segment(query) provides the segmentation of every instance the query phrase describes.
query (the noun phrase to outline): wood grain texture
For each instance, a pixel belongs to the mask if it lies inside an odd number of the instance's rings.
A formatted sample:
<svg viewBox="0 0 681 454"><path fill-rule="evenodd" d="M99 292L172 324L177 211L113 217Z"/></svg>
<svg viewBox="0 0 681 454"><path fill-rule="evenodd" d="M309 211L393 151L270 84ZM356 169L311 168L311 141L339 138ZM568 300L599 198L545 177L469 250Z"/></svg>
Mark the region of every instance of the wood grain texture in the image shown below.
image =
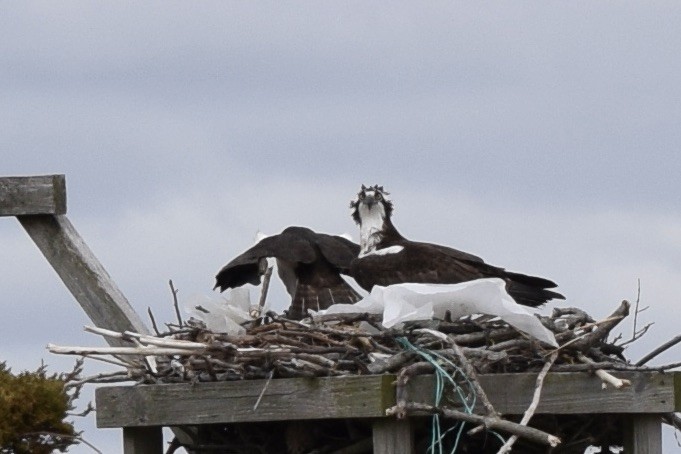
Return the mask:
<svg viewBox="0 0 681 454"><path fill-rule="evenodd" d="M310 419L379 417L385 416L385 410L394 404L393 376L351 376L351 377L280 379L271 380L265 389L267 380L255 380L232 382L104 387L96 389L97 417L97 427L110 427L199 424ZM257 407L253 408L264 388L264 393Z"/></svg>
<svg viewBox="0 0 681 454"><path fill-rule="evenodd" d="M64 175L47 175L43 176L9 177L0 177L0 216L11 216L45 214L59 215L66 213L66 191Z"/></svg>
<svg viewBox="0 0 681 454"><path fill-rule="evenodd" d="M83 308L91 320L99 327L119 331L129 330L149 334L148 329L132 308L127 300L65 215L56 216L48 215L33 215L29 216L17 216L20 222L78 302ZM125 345L115 339L107 338L111 345Z"/></svg>
<svg viewBox="0 0 681 454"><path fill-rule="evenodd" d="M624 440L625 453L630 454L662 454L662 434L661 429L662 423L660 415L650 414L636 415L631 417L625 429Z"/></svg>
<svg viewBox="0 0 681 454"><path fill-rule="evenodd" d="M271 380L257 409L252 409L267 380L253 380L233 382L103 387L96 389L97 419L99 427L200 424L305 419L383 417L386 409L395 404L394 375L358 376L305 379L279 379ZM632 381L632 387L619 390L601 388L601 381L584 373L554 373L547 376L537 412L559 414L626 413L631 414L675 412L674 373L639 373L617 374ZM536 376L532 374L497 374L479 376L481 383L496 410L503 414L523 414L531 400ZM434 379L431 375L412 378L409 387L409 400L432 404Z"/></svg>
<svg viewBox="0 0 681 454"><path fill-rule="evenodd" d="M374 422L372 429L373 439L373 454L414 454L414 449L413 430L409 419L398 420L394 418L384 418Z"/></svg>
<svg viewBox="0 0 681 454"><path fill-rule="evenodd" d="M613 372L616 377L632 380L632 386L620 389L610 387L603 389L601 380L586 373L549 373L545 380L537 413L567 414L598 413L657 413L677 411L675 388L675 373ZM534 390L536 374L524 373L520 374L492 374L479 376L480 383L497 411L503 414L522 414L530 404ZM432 378L427 376L419 376L410 381L408 396L411 401L433 404L434 382ZM479 404L475 411L483 412L483 407ZM457 399L450 393L451 402L456 403Z"/></svg>
<svg viewBox="0 0 681 454"><path fill-rule="evenodd" d="M123 429L123 454L162 454L163 450L163 446L162 427L132 427Z"/></svg>

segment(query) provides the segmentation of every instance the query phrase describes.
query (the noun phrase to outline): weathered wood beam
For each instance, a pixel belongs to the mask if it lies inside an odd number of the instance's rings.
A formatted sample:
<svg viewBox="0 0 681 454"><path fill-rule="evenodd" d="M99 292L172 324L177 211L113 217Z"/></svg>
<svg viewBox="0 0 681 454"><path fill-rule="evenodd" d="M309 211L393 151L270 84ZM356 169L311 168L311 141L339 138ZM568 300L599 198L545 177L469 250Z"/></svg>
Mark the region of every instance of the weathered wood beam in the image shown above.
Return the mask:
<svg viewBox="0 0 681 454"><path fill-rule="evenodd" d="M309 419L381 417L385 415L385 409L395 404L393 382L394 376L350 376L327 379L283 379L246 381L192 384L146 385L130 387L101 387L96 389L97 415L97 425L104 428L134 426L167 425L189 425L254 421L275 421Z"/></svg>
<svg viewBox="0 0 681 454"><path fill-rule="evenodd" d="M374 422L372 427L373 445L373 454L414 454L414 439L412 425L410 419L398 420L394 418L384 418Z"/></svg>
<svg viewBox="0 0 681 454"><path fill-rule="evenodd" d="M681 375L676 373L667 373L615 372L616 377L631 380L632 386L619 389L611 387L603 389L601 379L584 373L549 373L545 379L540 401L536 413L555 414L622 413L657 413L679 411L676 400L675 377ZM522 414L531 402L537 374L520 373L479 375L479 380L495 409L502 414ZM410 381L408 392L409 400L434 405L434 380L427 376L419 376ZM447 398L454 402L458 401L454 394L448 394ZM477 412L484 412L482 404L478 403Z"/></svg>
<svg viewBox="0 0 681 454"><path fill-rule="evenodd" d="M161 425L183 425L300 419L383 417L386 409L395 404L394 375L378 376L357 376L303 379L274 379L266 386L267 380L189 384L100 387L96 390L97 422L99 427L115 427ZM584 373L551 373L547 375L537 413L567 414L622 413L632 414L655 413L667 413L679 410L675 406L674 377L677 373L638 373L620 374L633 382L632 386L624 389L602 389L600 379ZM522 414L531 401L537 375L529 374L496 374L479 376L480 381L495 409L502 414ZM432 404L434 380L433 376L421 376L411 379L408 391L409 400ZM262 392L262 398L256 410L253 406Z"/></svg>
<svg viewBox="0 0 681 454"><path fill-rule="evenodd" d="M12 216L45 214L60 215L66 213L66 191L64 175L44 175L46 176L0 177L0 216Z"/></svg>
<svg viewBox="0 0 681 454"><path fill-rule="evenodd" d="M132 427L123 429L123 454L162 454L163 450L163 446L162 427Z"/></svg>
<svg viewBox="0 0 681 454"><path fill-rule="evenodd" d="M101 264L97 259L65 215L24 215L17 218L92 321L99 327L119 331L131 330L141 333L149 333L148 329ZM116 339L106 338L111 345L125 345Z"/></svg>
<svg viewBox="0 0 681 454"><path fill-rule="evenodd" d="M631 416L624 433L624 452L627 454L662 454L662 435L661 428L662 424L661 415L657 414L645 414L641 415L635 415Z"/></svg>

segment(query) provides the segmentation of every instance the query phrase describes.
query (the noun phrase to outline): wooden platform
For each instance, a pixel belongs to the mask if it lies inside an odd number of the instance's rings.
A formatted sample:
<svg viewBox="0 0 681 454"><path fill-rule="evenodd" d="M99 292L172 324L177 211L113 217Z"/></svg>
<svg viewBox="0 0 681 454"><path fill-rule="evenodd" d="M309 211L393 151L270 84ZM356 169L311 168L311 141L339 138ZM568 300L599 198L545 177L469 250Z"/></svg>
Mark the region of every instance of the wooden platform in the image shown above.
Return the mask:
<svg viewBox="0 0 681 454"><path fill-rule="evenodd" d="M100 387L96 391L97 423L100 428L123 427L127 446L138 446L144 441L144 449L131 449L125 453L160 453L162 449L159 434L162 426L173 426L223 423L341 418L377 418L374 427L374 452L412 453L409 437L409 425L385 416L385 410L395 405L394 375L302 379L291 379L263 380L209 383ZM586 373L552 373L547 376L537 413L564 414L599 414L614 413L631 415L632 427L631 434L636 437L638 447L627 452L642 453L661 453L661 433L660 414L681 410L681 373L636 373L617 373L632 381L632 386L624 389L602 388L601 380ZM503 414L522 414L531 401L536 374L496 374L480 376L480 380L496 410ZM434 380L432 376L420 376L411 381L408 391L410 401L432 403ZM258 407L254 407L262 393Z"/></svg>
<svg viewBox="0 0 681 454"><path fill-rule="evenodd" d="M122 386L99 388L96 392L98 426L123 428L125 454L159 453L163 451L162 427L172 426L176 437L187 442L191 441L185 430L177 430L177 426L194 427L210 423L221 423L342 418L368 418L373 421L373 444L375 453L409 454L413 452L410 420L400 421L385 416L385 410L395 404L394 376L364 376L306 379L280 379L269 382L257 381L141 386ZM147 334L149 330L66 216L66 187L64 174L38 176L0 177L0 217L16 217L89 317L97 326L118 331L130 330ZM617 373L617 377L630 378L632 386L623 390L601 389L601 380L584 373L565 374L555 373L547 376L538 412L554 414L612 414L629 415L625 443L626 454L662 454L661 437L661 414L681 410L680 373ZM534 387L535 374L481 376L481 382L498 412L505 414L521 414L529 404ZM425 376L412 380L408 394L411 401L431 403L434 385L432 377ZM116 339L106 338L111 345L121 344Z"/></svg>

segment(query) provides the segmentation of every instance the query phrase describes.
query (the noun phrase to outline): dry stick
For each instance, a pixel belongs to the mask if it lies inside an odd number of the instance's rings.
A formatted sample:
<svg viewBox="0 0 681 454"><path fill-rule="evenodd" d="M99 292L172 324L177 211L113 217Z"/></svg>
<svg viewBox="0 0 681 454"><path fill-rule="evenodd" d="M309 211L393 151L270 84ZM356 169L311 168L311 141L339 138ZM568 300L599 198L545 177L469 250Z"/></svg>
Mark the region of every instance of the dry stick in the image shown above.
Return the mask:
<svg viewBox="0 0 681 454"><path fill-rule="evenodd" d="M521 419L520 424L526 426L534 414L538 406L541 396L544 379L552 366L558 357L558 352L554 352L549 358L538 375L536 381L535 389L531 403ZM510 452L514 443L518 440L518 436L513 434L499 450L497 454L504 454Z"/></svg>
<svg viewBox="0 0 681 454"><path fill-rule="evenodd" d="M84 439L79 435L71 435L53 432L45 431L40 432L28 433L22 435L28 436L45 435L56 437L66 438L75 440L81 442L89 447L98 454L104 454L92 444Z"/></svg>
<svg viewBox="0 0 681 454"><path fill-rule="evenodd" d="M554 447L561 443L561 440L555 436L534 428L526 426L496 417L482 416L463 412L447 408L440 408L425 404L415 403L406 403L401 406L395 406L386 410L386 415L391 416L404 411L408 414L437 414L446 418L455 419L479 425L483 425L488 428L494 430L501 430L529 440L538 443Z"/></svg>
<svg viewBox="0 0 681 454"><path fill-rule="evenodd" d="M640 282L640 278L638 278L637 281L637 298L636 300L634 313L633 328L632 339L636 337L637 319L639 311L640 295L641 289Z"/></svg>
<svg viewBox="0 0 681 454"><path fill-rule="evenodd" d="M145 335L130 331L119 332L97 327L93 327L87 325L83 327L85 331L104 336L118 339L127 340L133 343L139 342L143 344L148 344L165 347L196 349L202 349L207 347L207 345L203 343L195 342L179 339L159 338L152 336Z"/></svg>
<svg viewBox="0 0 681 454"><path fill-rule="evenodd" d="M66 383L65 388L68 389L75 387L81 386L87 383L106 383L128 381L134 381L135 379L129 375L129 373L125 371L117 371L119 372L102 373L87 377L77 380L73 380Z"/></svg>
<svg viewBox="0 0 681 454"><path fill-rule="evenodd" d="M176 348L158 347L90 347L68 346L57 346L49 343L47 347L50 352L57 354L66 354L86 356L93 355L140 355L144 356L151 355L165 355L169 356L176 355L185 355L202 354L205 352L200 349ZM204 351L206 346L204 344Z"/></svg>
<svg viewBox="0 0 681 454"><path fill-rule="evenodd" d="M467 378L473 385L477 396L482 402L487 412L489 417L496 417L500 415L498 414L489 400L484 390L480 384L476 371L469 361L462 350L454 340L453 337L448 337L448 341L452 346L454 351Z"/></svg>
<svg viewBox="0 0 681 454"><path fill-rule="evenodd" d="M126 363L122 361L117 361L112 359L84 354L80 355L86 358L104 362L125 368L126 370L131 368L134 367L130 364Z"/></svg>
<svg viewBox="0 0 681 454"><path fill-rule="evenodd" d="M255 411L259 405L260 402L265 393L265 392L269 385L271 380L272 380L274 374L274 370L270 370L268 378L255 403L253 409L253 411Z"/></svg>
<svg viewBox="0 0 681 454"><path fill-rule="evenodd" d="M618 389L625 387L631 386L631 381L626 379L620 379L614 376L602 369L598 369L594 372L605 384L609 384ZM577 356L578 360L586 364L593 365L595 364L595 362L580 352Z"/></svg>
<svg viewBox="0 0 681 454"><path fill-rule="evenodd" d="M655 349L643 357L634 364L637 366L641 366L645 364L657 356L680 342L681 342L681 335L679 335L660 346Z"/></svg>
<svg viewBox="0 0 681 454"><path fill-rule="evenodd" d="M150 320L152 324L153 329L157 336L160 335L160 331L159 331L154 317L150 307L148 307L148 313Z"/></svg>
<svg viewBox="0 0 681 454"><path fill-rule="evenodd" d="M421 329L413 331L424 332L443 340L451 345L453 350L459 361L460 365L463 370L465 375L472 385L478 398L480 399L487 412L487 416L491 418L499 418L500 416L496 411L486 395L486 393L480 384L475 370L459 346L454 340L454 336L448 336L443 333L429 329ZM478 432L485 427L478 426L470 430L468 433L473 434Z"/></svg>
<svg viewBox="0 0 681 454"><path fill-rule="evenodd" d="M555 372L587 372L592 371L595 369L605 369L619 371L641 371L646 372L659 371L664 371L681 366L681 363L673 363L655 367L641 366L636 366L631 364L606 361L599 361L592 364L577 363L573 364L563 364L555 365L552 370Z"/></svg>
<svg viewBox="0 0 681 454"><path fill-rule="evenodd" d="M416 353L411 351L403 351L384 359L375 361L367 366L368 371L373 374L379 374L394 370L416 357Z"/></svg>
<svg viewBox="0 0 681 454"><path fill-rule="evenodd" d="M636 333L635 337L632 338L617 345L620 347L623 347L634 342L640 338L647 333L647 332L654 324L654 322L651 322L647 324L641 329Z"/></svg>
<svg viewBox="0 0 681 454"><path fill-rule="evenodd" d="M259 301L258 307L255 314L250 315L255 318L259 318L265 305L269 287L271 276L273 271L273 267L269 266L264 274L262 285L261 293Z"/></svg>
<svg viewBox="0 0 681 454"><path fill-rule="evenodd" d="M586 351L599 341L606 337L615 326L624 318L629 314L630 303L624 299L619 307L607 318L601 321L590 324L596 327L593 331L585 333L570 341L563 344L559 347L550 352L551 353L562 350L570 344L574 350ZM586 325L580 328L581 329L586 328Z"/></svg>
<svg viewBox="0 0 681 454"><path fill-rule="evenodd" d="M173 299L175 311L180 328L182 328L184 324L180 313L177 295L178 291L174 287L173 283L171 278L171 280L169 280L169 284L173 297Z"/></svg>

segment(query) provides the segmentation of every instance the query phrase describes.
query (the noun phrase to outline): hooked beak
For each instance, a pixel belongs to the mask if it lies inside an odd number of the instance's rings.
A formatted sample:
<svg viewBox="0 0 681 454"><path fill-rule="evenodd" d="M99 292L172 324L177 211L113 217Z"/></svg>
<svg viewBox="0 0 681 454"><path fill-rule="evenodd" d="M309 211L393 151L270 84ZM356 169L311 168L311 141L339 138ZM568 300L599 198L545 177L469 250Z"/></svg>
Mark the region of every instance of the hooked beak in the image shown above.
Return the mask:
<svg viewBox="0 0 681 454"><path fill-rule="evenodd" d="M370 209L375 205L377 204L377 199L372 195L366 195L362 202L365 205Z"/></svg>

